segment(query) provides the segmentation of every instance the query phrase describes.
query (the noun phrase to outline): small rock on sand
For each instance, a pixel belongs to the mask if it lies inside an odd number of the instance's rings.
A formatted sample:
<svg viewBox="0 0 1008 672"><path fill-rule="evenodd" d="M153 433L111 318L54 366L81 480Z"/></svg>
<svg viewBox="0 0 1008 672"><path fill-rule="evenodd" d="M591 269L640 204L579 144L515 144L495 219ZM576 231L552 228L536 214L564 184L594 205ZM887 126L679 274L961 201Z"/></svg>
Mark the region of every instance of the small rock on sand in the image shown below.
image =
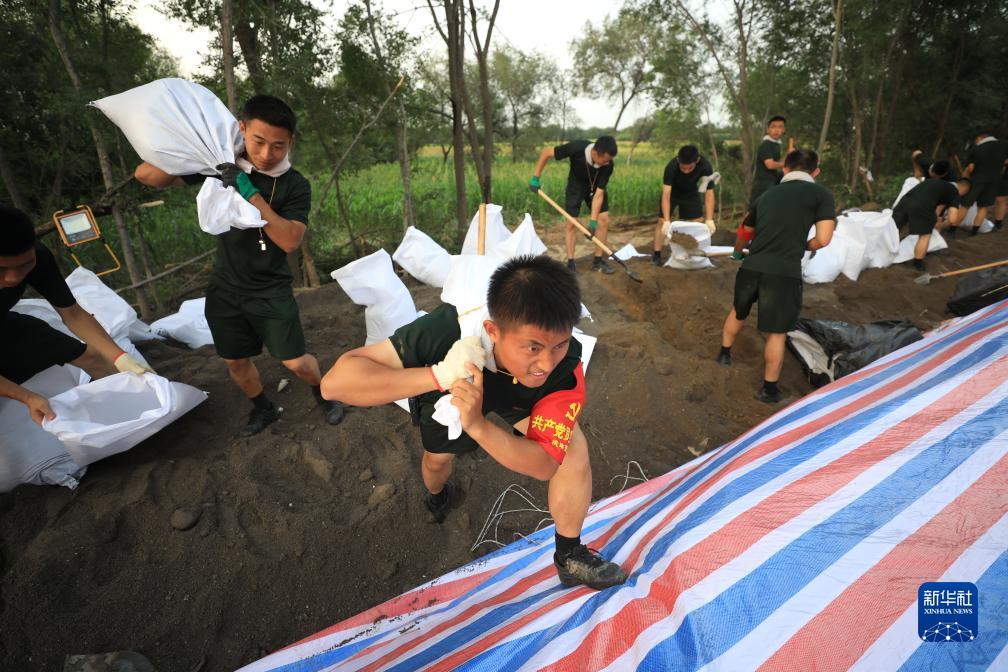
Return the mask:
<svg viewBox="0 0 1008 672"><path fill-rule="evenodd" d="M369 469L364 469L359 476L359 482L366 482L372 480L374 477L373 472Z"/></svg>
<svg viewBox="0 0 1008 672"><path fill-rule="evenodd" d="M175 510L172 515L170 520L171 524L174 529L182 531L190 529L197 523L200 518L202 512L199 508L180 507Z"/></svg>
<svg viewBox="0 0 1008 672"><path fill-rule="evenodd" d="M395 484L382 484L375 487L370 496L368 502L369 508L373 509L389 499L395 492Z"/></svg>
<svg viewBox="0 0 1008 672"><path fill-rule="evenodd" d="M313 445L307 445L304 449L304 460L308 467L321 479L327 483L331 481L332 475L335 467L333 463L328 459L324 455L319 448Z"/></svg>

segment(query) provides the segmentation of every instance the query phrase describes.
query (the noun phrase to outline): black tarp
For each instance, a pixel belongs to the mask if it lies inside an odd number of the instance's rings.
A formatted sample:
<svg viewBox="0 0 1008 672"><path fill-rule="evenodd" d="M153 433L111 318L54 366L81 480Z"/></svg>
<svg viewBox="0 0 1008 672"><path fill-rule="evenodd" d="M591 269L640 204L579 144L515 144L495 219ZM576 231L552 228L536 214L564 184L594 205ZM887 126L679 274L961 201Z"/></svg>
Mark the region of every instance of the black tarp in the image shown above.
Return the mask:
<svg viewBox="0 0 1008 672"><path fill-rule="evenodd" d="M947 303L948 311L957 316L965 316L1008 297L1008 266L1002 266L965 275L957 282L954 293Z"/></svg>
<svg viewBox="0 0 1008 672"><path fill-rule="evenodd" d="M818 387L855 371L888 354L923 337L919 329L909 322L893 320L873 322L863 325L851 325L846 322L800 318L795 329L810 336L821 348L827 359L826 372L812 370L810 357L793 338L788 337L788 346L801 362L811 383Z"/></svg>

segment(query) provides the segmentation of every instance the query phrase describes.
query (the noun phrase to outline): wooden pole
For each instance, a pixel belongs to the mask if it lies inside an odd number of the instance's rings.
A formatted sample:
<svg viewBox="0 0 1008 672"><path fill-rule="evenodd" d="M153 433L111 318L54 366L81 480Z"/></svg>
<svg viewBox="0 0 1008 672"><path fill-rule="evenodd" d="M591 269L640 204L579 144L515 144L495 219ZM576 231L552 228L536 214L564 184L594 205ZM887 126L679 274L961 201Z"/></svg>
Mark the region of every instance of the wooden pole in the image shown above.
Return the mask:
<svg viewBox="0 0 1008 672"><path fill-rule="evenodd" d="M481 202L479 206L478 238L478 255L485 255L486 218L486 202Z"/></svg>

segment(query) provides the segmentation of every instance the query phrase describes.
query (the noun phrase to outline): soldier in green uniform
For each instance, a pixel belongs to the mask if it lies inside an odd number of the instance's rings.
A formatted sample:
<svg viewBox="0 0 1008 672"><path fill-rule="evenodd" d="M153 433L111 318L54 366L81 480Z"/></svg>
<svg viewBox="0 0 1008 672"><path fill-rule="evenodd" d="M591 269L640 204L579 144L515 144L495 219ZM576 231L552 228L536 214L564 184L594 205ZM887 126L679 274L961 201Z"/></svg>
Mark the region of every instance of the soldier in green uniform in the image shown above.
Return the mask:
<svg viewBox="0 0 1008 672"><path fill-rule="evenodd" d="M324 396L358 406L371 406L414 397L419 407L420 433L424 451L420 471L428 492L424 503L439 524L461 500L461 489L449 479L455 455L482 449L506 469L548 482L548 506L556 525L554 561L561 583L602 589L626 581L626 571L580 543L580 534L591 497L591 472L587 441L578 423L586 397L580 344L571 333L580 316L580 291L575 276L559 262L546 256L524 256L511 259L493 272L487 293L486 314L477 335L462 336L459 317L454 306L445 304L396 331L389 339L344 353L322 381ZM453 440L448 428L434 417L446 391L451 392L450 404L457 408L462 432ZM514 429L508 432L485 417L492 411Z"/></svg>
<svg viewBox="0 0 1008 672"><path fill-rule="evenodd" d="M963 207L969 208L976 202L977 212L970 235L976 235L986 216L988 208L995 204L998 193L1001 189L1005 168L1008 163L1008 141L1000 140L985 132L981 132L976 136L974 144L967 155L967 164L963 171L963 175L971 180L971 189L962 200Z"/></svg>
<svg viewBox="0 0 1008 672"><path fill-rule="evenodd" d="M545 148L540 155L529 183L530 189L534 192L538 191L542 173L549 159L561 160L568 159L570 165L565 193L564 210L573 217L578 217L582 204L589 207L589 219L588 228L602 243L606 243L610 220L608 208L607 186L613 171L613 159L617 154L618 149L616 141L612 136L599 136L595 142L584 140L575 140L553 147ZM575 271L574 257L576 234L574 226L567 222L565 237L568 269ZM603 257L602 248L596 247L592 269L609 275L614 272Z"/></svg>
<svg viewBox="0 0 1008 672"><path fill-rule="evenodd" d="M712 235L715 230L714 221L715 191L714 171L709 161L692 145L684 145L678 152L676 157L669 161L664 170L660 206L661 218L655 230L652 264L661 266L661 254L673 211L678 210L678 219L686 221L704 221Z"/></svg>
<svg viewBox="0 0 1008 672"><path fill-rule="evenodd" d="M216 258L207 291L205 313L217 352L226 362L231 378L253 404L247 424L238 431L242 437L257 434L279 418L280 410L266 396L257 370L251 359L261 353L264 344L271 354L300 379L310 385L328 424L338 424L345 414L341 404L322 399L320 389L321 373L317 359L307 352L297 304L293 296L291 271L287 263L287 254L298 249L305 234L311 202L311 184L291 166L288 156L294 140L297 119L289 106L277 98L257 94L243 106L240 127L245 143L244 155L236 159L237 164L218 165L224 185L233 187L250 203L257 208L266 224L263 228L239 229L233 228L217 236ZM206 175L172 176L144 161L135 171L136 180L155 189L204 182Z"/></svg>
<svg viewBox="0 0 1008 672"><path fill-rule="evenodd" d="M784 398L777 385L783 362L787 332L795 328L802 306L802 259L806 250L814 253L830 243L835 225L834 197L829 190L815 182L814 178L819 174L818 155L812 150L801 149L790 152L785 159L784 174L780 184L769 189L752 204L748 225L742 225L751 235L750 250L736 276L733 307L726 319L723 329L721 350L717 357L718 364L731 365L731 348L754 304L758 303L758 327L766 336L763 385L756 395L758 400L768 403L778 403ZM808 232L815 227L815 236L808 240Z"/></svg>
<svg viewBox="0 0 1008 672"><path fill-rule="evenodd" d="M942 218L946 219L950 227L958 226L961 217L959 205L961 197L967 193L970 187L969 180L962 178L955 184L938 177L931 176L907 191L893 210L893 218L899 228L908 226L910 234L920 236L915 246L913 263L914 269L925 271L924 261L932 231L939 227L939 223Z"/></svg>
<svg viewBox="0 0 1008 672"><path fill-rule="evenodd" d="M785 164L782 158L781 146L786 124L786 119L780 115L769 118L766 128L766 133L757 149L755 170L753 180L753 184L749 202L751 211L753 203L767 190L781 181L781 170ZM795 147L793 138L789 140L786 154L792 152Z"/></svg>

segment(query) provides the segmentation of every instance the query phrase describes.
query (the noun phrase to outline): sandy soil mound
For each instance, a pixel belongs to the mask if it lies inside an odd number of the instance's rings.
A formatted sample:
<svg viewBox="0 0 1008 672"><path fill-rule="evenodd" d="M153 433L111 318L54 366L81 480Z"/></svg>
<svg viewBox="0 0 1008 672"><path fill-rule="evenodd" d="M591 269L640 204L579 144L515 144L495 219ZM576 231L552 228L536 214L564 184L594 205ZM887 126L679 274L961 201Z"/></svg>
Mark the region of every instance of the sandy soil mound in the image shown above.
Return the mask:
<svg viewBox="0 0 1008 672"><path fill-rule="evenodd" d="M278 393L279 380L292 377L269 357L256 361L271 397L285 408L282 419L257 438L232 438L250 410L210 347L195 351L160 343L143 351L162 374L209 391L208 401L164 431L130 451L93 465L77 491L27 485L0 497L0 670L58 670L65 655L131 649L145 654L160 671L230 670L456 567L495 547L491 542L469 552L496 498L511 482L524 486L544 508L546 485L510 474L483 454L457 460L457 477L468 491L467 501L441 527L430 522L422 501L419 437L399 408L352 409L340 427L326 426L305 385L295 381ZM721 259L714 270L690 272L653 268L643 258L632 263L645 282L635 285L620 273L608 276L588 272L587 257L579 263L584 299L596 320L581 326L601 339L586 376L589 392L583 423L592 449L595 499L623 488L629 461L637 461L648 476L662 473L735 437L776 411L751 398L761 378L761 338L752 325L740 338L731 370L715 365L721 325L729 306L736 263ZM942 320L954 279L915 286L916 272L904 265L865 272L857 284L842 278L830 285L806 286L804 315L857 322L900 318L928 329ZM298 295L310 350L328 367L339 353L364 342L363 314L335 284ZM990 261L1006 255L1008 234L951 240L951 251L928 259L933 273ZM781 386L791 401L811 390L796 361L788 354ZM502 543L534 528L542 516L533 513L510 516L498 530ZM614 230L613 240L648 249L649 225L625 225ZM438 291L412 284L419 308L436 306ZM552 230L547 241L554 249L563 231Z"/></svg>

